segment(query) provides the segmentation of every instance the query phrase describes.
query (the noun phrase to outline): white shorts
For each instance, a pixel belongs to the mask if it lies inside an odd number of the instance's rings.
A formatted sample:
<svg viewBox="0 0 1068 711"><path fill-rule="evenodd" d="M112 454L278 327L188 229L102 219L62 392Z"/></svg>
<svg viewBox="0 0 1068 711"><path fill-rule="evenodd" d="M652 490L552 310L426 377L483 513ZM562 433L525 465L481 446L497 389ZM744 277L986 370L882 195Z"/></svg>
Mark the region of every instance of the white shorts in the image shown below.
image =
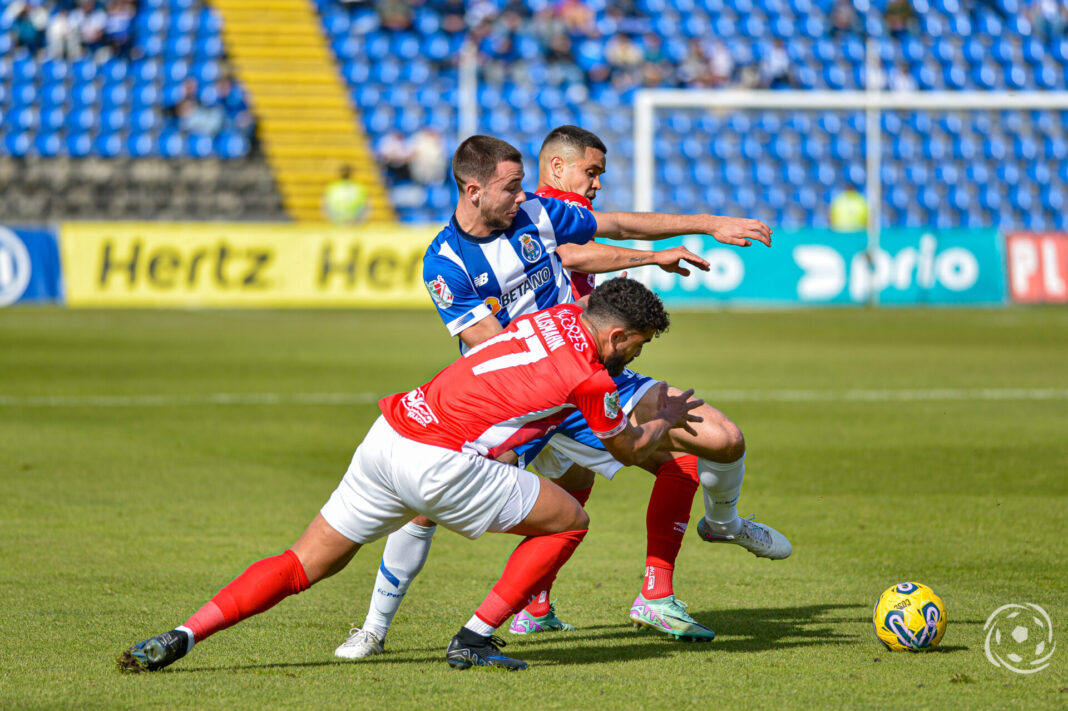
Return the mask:
<svg viewBox="0 0 1068 711"><path fill-rule="evenodd" d="M532 473L473 453L459 452L410 440L398 434L381 415L357 449L348 470L320 513L335 530L356 543L368 543L395 531L419 513L468 538L477 538L487 531L507 531L527 517L537 500L540 490L540 480Z"/></svg>
<svg viewBox="0 0 1068 711"><path fill-rule="evenodd" d="M561 427L560 431L551 437L548 443L530 464L544 478L557 479L564 475L571 466L577 464L610 480L624 466L610 454L587 427ZM621 403L621 409L628 416L650 389L660 384L657 380L635 374L630 387L620 392L624 397Z"/></svg>

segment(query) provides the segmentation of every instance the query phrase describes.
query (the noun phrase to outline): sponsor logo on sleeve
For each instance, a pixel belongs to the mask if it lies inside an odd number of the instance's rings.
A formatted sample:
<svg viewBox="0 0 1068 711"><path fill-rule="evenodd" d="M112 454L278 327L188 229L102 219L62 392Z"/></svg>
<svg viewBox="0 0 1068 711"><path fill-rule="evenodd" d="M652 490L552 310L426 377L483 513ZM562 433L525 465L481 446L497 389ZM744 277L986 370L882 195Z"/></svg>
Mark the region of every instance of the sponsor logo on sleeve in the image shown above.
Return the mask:
<svg viewBox="0 0 1068 711"><path fill-rule="evenodd" d="M425 401L425 395L420 387L404 395L402 399L402 404L405 409L407 416L415 421L424 427L438 423L438 419L430 407Z"/></svg>
<svg viewBox="0 0 1068 711"><path fill-rule="evenodd" d="M426 283L427 288L433 301L438 308L447 309L452 305L454 297L445 280L440 274L435 279Z"/></svg>
<svg viewBox="0 0 1068 711"><path fill-rule="evenodd" d="M620 412L619 393L615 390L610 393L606 393L604 397L604 411L607 418L613 420L619 416Z"/></svg>

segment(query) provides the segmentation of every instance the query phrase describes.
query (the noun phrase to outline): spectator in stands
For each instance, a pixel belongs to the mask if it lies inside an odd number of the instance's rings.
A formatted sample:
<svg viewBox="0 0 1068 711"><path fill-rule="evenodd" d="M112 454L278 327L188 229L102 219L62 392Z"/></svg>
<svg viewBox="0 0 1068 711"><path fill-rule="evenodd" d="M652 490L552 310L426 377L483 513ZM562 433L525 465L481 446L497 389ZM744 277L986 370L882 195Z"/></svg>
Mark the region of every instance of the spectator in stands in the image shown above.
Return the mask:
<svg viewBox="0 0 1068 711"><path fill-rule="evenodd" d="M378 145L377 153L381 164L386 171L387 180L391 185L407 181L411 179L410 164L412 156L410 146L402 133L396 129L392 129L382 138Z"/></svg>
<svg viewBox="0 0 1068 711"><path fill-rule="evenodd" d="M915 91L918 87L917 81L909 69L908 65L902 61L898 61L889 72L888 83L890 90L895 91Z"/></svg>
<svg viewBox="0 0 1068 711"><path fill-rule="evenodd" d="M441 19L441 30L450 34L457 34L465 32L467 28L467 24L464 18L465 12L464 0L428 0L427 7L437 11Z"/></svg>
<svg viewBox="0 0 1068 711"><path fill-rule="evenodd" d="M127 55L132 42L132 27L136 14L136 9L130 0L111 0L107 9L104 33L104 42L111 50L114 56L123 57Z"/></svg>
<svg viewBox="0 0 1068 711"><path fill-rule="evenodd" d="M793 84L790 60L784 43L781 38L776 38L769 48L760 63L760 84L761 88L779 89L790 88Z"/></svg>
<svg viewBox="0 0 1068 711"><path fill-rule="evenodd" d="M569 33L573 38L597 36L595 21L595 15L591 8L587 6L583 0L559 0L556 5L556 12L566 25Z"/></svg>
<svg viewBox="0 0 1068 711"><path fill-rule="evenodd" d="M39 6L32 7L22 2L20 7L16 7L12 28L15 43L26 48L32 53L36 53L44 44L45 29L48 16L47 11Z"/></svg>
<svg viewBox="0 0 1068 711"><path fill-rule="evenodd" d="M896 38L901 39L902 36L915 31L916 15L911 0L890 0L884 15L884 19L888 32Z"/></svg>
<svg viewBox="0 0 1068 711"><path fill-rule="evenodd" d="M446 153L444 140L442 134L435 127L427 126L416 132L409 140L410 160L409 164L411 176L416 182L429 186L442 184L445 180L449 158Z"/></svg>
<svg viewBox="0 0 1068 711"><path fill-rule="evenodd" d="M640 77L638 70L644 62L645 58L643 49L637 42L627 35L619 34L610 38L605 47L605 57L611 69L611 80L617 90L624 91L637 85Z"/></svg>
<svg viewBox="0 0 1068 711"><path fill-rule="evenodd" d="M82 55L82 49L80 41L80 35L77 28L71 24L68 11L61 7L50 16L45 33L46 55L47 59L66 59L71 61L80 59Z"/></svg>
<svg viewBox="0 0 1068 711"><path fill-rule="evenodd" d="M854 186L847 186L833 198L830 207L830 223L833 230L843 232L855 232L867 229L868 211L866 199Z"/></svg>
<svg viewBox="0 0 1068 711"><path fill-rule="evenodd" d="M352 171L350 166L344 164L340 169L338 178L328 184L324 192L322 207L324 214L331 223L342 225L352 225L363 221L366 217L368 206L368 191L364 186L352 179Z"/></svg>
<svg viewBox="0 0 1068 711"><path fill-rule="evenodd" d="M377 0L376 9L380 19L381 27L386 30L399 32L411 29L413 22L413 10L410 4L401 0Z"/></svg>
<svg viewBox="0 0 1068 711"><path fill-rule="evenodd" d="M859 34L862 29L862 24L852 0L835 0L830 15L833 36L837 36L843 34Z"/></svg>
<svg viewBox="0 0 1068 711"><path fill-rule="evenodd" d="M225 114L224 128L237 131L252 139L254 132L254 119L245 99L243 91L228 77L222 77L216 85L220 104Z"/></svg>
<svg viewBox="0 0 1068 711"><path fill-rule="evenodd" d="M78 4L70 15L70 23L78 29L82 46L91 54L105 46L105 33L107 21L107 13L99 7L95 0L79 0Z"/></svg>
<svg viewBox="0 0 1068 711"><path fill-rule="evenodd" d="M1068 25L1068 7L1063 0L1032 0L1024 13L1031 21L1036 34L1043 36L1049 41L1063 36Z"/></svg>

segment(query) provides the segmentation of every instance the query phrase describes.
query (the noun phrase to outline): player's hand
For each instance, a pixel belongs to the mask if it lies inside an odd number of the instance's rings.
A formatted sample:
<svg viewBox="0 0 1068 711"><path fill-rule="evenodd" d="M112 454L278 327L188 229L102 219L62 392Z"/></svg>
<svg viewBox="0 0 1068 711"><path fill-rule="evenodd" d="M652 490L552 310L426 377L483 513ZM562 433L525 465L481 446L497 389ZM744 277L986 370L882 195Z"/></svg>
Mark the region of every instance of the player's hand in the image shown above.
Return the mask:
<svg viewBox="0 0 1068 711"><path fill-rule="evenodd" d="M704 421L700 416L692 414L693 410L703 405L704 401L700 399L690 399L695 392L692 388L675 396L668 395L666 383L661 382L658 394L659 415L671 423L671 429L681 428L690 434L696 436L697 432L689 424Z"/></svg>
<svg viewBox="0 0 1068 711"><path fill-rule="evenodd" d="M770 248L772 231L768 225L757 219L713 216L713 224L709 232L717 241L726 244L745 247L750 246L752 240L759 241Z"/></svg>
<svg viewBox="0 0 1068 711"><path fill-rule="evenodd" d="M691 271L682 264L686 262L703 271L709 271L710 267L709 263L704 259L683 247L679 246L654 253L654 263L666 272L679 274L683 276L689 276Z"/></svg>

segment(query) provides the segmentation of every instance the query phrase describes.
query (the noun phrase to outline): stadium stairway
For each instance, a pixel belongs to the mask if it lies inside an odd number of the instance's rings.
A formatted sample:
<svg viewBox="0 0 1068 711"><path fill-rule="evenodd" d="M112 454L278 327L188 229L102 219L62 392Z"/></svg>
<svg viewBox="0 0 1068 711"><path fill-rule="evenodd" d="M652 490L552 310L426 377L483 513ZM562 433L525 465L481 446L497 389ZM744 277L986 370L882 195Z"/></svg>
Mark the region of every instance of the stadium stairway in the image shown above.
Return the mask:
<svg viewBox="0 0 1068 711"><path fill-rule="evenodd" d="M322 222L321 199L326 185L337 176L341 165L351 166L353 178L367 187L369 195L368 222L395 222L396 216L380 175L374 155L336 67L313 6L306 0L209 0L223 17L223 35L237 76L245 88L258 123L261 144L271 166L288 216L302 222Z"/></svg>

